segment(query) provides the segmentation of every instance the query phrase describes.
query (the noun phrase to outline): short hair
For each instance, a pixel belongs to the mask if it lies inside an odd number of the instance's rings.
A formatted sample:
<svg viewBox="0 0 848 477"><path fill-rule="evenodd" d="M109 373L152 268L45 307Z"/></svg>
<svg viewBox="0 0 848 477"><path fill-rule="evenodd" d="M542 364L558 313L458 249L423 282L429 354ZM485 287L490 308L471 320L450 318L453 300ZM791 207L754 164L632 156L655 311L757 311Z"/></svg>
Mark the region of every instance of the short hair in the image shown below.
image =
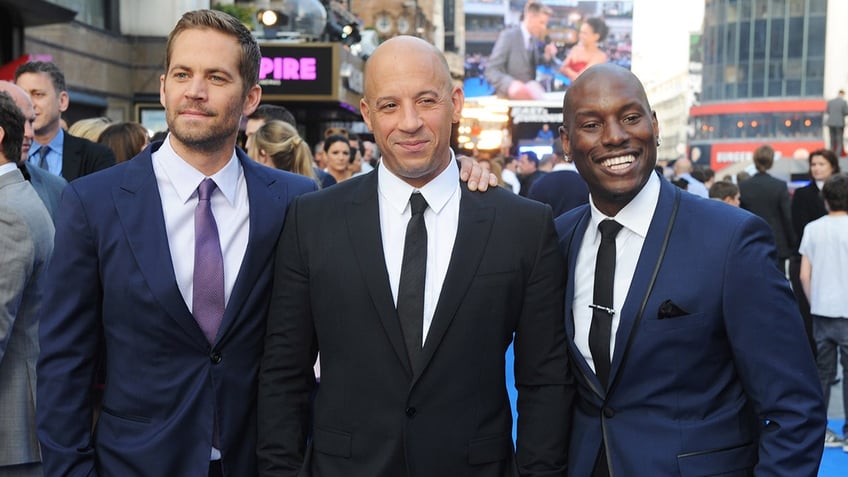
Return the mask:
<svg viewBox="0 0 848 477"><path fill-rule="evenodd" d="M812 163L812 159L816 156L820 156L829 162L831 166L832 170L832 175L840 172L839 160L835 152L829 149L822 149L817 149L810 153L808 160L811 167Z"/></svg>
<svg viewBox="0 0 848 477"><path fill-rule="evenodd" d="M604 41L608 33L608 27L603 19L598 17L590 17L584 21L589 24L595 33L599 35L599 41Z"/></svg>
<svg viewBox="0 0 848 477"><path fill-rule="evenodd" d="M20 65L16 70L14 76L16 83L20 76L26 73L44 73L48 75L54 88L57 93L67 91L66 81L63 72L54 63L46 61L32 61Z"/></svg>
<svg viewBox="0 0 848 477"><path fill-rule="evenodd" d="M848 211L848 174L843 173L839 173L833 175L825 181L822 190L822 195L830 211Z"/></svg>
<svg viewBox="0 0 848 477"><path fill-rule="evenodd" d="M739 195L739 189L737 185L729 181L725 181L715 181L709 189L709 198L723 200L727 198L735 198L738 193Z"/></svg>
<svg viewBox="0 0 848 477"><path fill-rule="evenodd" d="M25 125L26 119L10 94L5 91L0 91L0 127L4 132L2 143L2 151L6 160L13 163L18 163L21 158L21 150L23 142Z"/></svg>
<svg viewBox="0 0 848 477"><path fill-rule="evenodd" d="M253 150L249 151L250 157L258 157L258 151L264 151L276 168L316 179L313 167L313 158L309 146L300 136L297 130L293 125L281 120L272 119L260 127L256 132L251 146Z"/></svg>
<svg viewBox="0 0 848 477"><path fill-rule="evenodd" d="M526 155L527 159L531 161L536 165L538 166L539 162L539 158L535 152L531 150L528 150L523 152L520 154Z"/></svg>
<svg viewBox="0 0 848 477"><path fill-rule="evenodd" d="M533 15L544 14L550 16L554 13L552 9L546 5L536 1L528 1L524 8L524 12L525 16L529 14L535 14Z"/></svg>
<svg viewBox="0 0 848 477"><path fill-rule="evenodd" d="M753 162L758 172L764 172L770 169L773 165L775 151L771 146L766 144L758 147L753 154Z"/></svg>
<svg viewBox="0 0 848 477"><path fill-rule="evenodd" d="M243 85L243 95L247 95L248 91L254 86L258 84L259 76L259 67L261 60L261 53L258 43L246 26L230 14L215 10L204 9L186 12L182 16L168 36L164 66L166 75L169 69L175 41L180 34L188 30L195 30L210 29L234 37L240 45L242 52L239 64L239 70Z"/></svg>
<svg viewBox="0 0 848 477"><path fill-rule="evenodd" d="M283 106L271 104L260 104L253 113L248 116L248 119L258 119L266 121L279 120L287 123L296 128L297 124L296 119L289 109Z"/></svg>
<svg viewBox="0 0 848 477"><path fill-rule="evenodd" d="M149 141L149 135L147 129L139 123L129 121L116 123L107 126L100 135L98 142L110 148L113 152L117 163L123 162L131 159L141 152L144 147Z"/></svg>

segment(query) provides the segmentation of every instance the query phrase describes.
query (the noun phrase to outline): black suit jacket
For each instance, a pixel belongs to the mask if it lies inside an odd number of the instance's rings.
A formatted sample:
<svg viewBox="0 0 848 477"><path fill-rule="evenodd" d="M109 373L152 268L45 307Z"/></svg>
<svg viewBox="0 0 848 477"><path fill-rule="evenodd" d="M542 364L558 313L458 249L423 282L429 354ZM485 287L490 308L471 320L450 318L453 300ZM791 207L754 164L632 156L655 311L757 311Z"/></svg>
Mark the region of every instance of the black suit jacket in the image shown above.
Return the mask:
<svg viewBox="0 0 848 477"><path fill-rule="evenodd" d="M106 146L81 138L65 133L62 157L62 176L69 182L77 178L114 165L116 161L113 152Z"/></svg>
<svg viewBox="0 0 848 477"><path fill-rule="evenodd" d="M792 225L790 209L790 201L786 182L773 177L767 173L759 172L750 178L740 183L741 203L742 208L748 210L766 220L773 232L777 247L778 257L782 259L789 258L797 247L797 238Z"/></svg>
<svg viewBox="0 0 848 477"><path fill-rule="evenodd" d="M378 175L376 171L304 197L293 204L280 239L258 398L260 476L384 477L483 476L489 477L566 475L566 437L570 424L573 383L568 371L563 319L563 261L558 252L550 208L498 188L482 194L469 192L463 185L454 251L416 374L411 370L387 275L381 238L377 187ZM519 425L516 455L513 450L512 415L505 383L505 353L514 336ZM314 386L313 361L321 350L321 383L314 401L314 430L307 446L311 395Z"/></svg>
<svg viewBox="0 0 848 477"><path fill-rule="evenodd" d="M806 186L796 189L793 195L791 207L791 214L794 228L799 244L802 236L804 228L808 223L821 217L827 214L824 201L816 182L813 180Z"/></svg>

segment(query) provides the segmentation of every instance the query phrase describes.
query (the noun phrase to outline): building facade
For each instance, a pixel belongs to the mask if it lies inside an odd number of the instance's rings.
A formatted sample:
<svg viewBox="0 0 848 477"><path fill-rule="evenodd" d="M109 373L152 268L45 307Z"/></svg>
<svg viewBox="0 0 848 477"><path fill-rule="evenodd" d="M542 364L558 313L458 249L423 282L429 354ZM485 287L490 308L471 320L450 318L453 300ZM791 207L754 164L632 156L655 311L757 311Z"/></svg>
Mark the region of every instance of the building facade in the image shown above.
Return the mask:
<svg viewBox="0 0 848 477"><path fill-rule="evenodd" d="M825 146L826 128L822 127L825 102L839 89L848 86L848 67L843 55L848 47L848 32L842 24L848 15L848 3L840 0L707 0L705 10L702 42L703 62L703 80L699 103L690 109L690 155L718 171L737 162L749 161L753 150L764 143L771 144L781 157L806 158L810 151Z"/></svg>

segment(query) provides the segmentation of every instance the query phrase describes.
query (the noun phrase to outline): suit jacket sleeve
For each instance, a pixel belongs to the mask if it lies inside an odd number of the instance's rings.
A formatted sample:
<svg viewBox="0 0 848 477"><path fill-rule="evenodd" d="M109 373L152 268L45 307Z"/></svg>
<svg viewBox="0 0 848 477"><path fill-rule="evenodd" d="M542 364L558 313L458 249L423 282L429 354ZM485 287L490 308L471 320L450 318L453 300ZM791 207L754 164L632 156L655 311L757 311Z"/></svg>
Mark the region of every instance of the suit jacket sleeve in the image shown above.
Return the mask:
<svg viewBox="0 0 848 477"><path fill-rule="evenodd" d="M0 327L0 364L2 364L13 329L25 287L30 286L28 282L33 270L35 262L35 250L32 236L27 225L16 212L6 207L0 207L0 271Z"/></svg>
<svg viewBox="0 0 848 477"><path fill-rule="evenodd" d="M509 86L516 79L507 72L507 65L511 49L509 29L499 35L488 59L484 73L484 76L488 83L496 90L499 95L506 96Z"/></svg>
<svg viewBox="0 0 848 477"><path fill-rule="evenodd" d="M57 220L54 253L45 283L45 298L40 319L39 335L41 348L38 365L37 404L37 430L40 442L45 475L80 476L95 476L95 456L91 440L92 406L90 391L95 369L95 358L101 331L100 310L102 295L95 241L82 203L73 185L68 185L65 190Z"/></svg>
<svg viewBox="0 0 848 477"><path fill-rule="evenodd" d="M790 201L788 189L784 188L781 192L780 197L780 216L786 236L786 242L791 251L797 251L798 243L798 234L795 233L795 229L792 221Z"/></svg>
<svg viewBox="0 0 848 477"><path fill-rule="evenodd" d="M822 453L822 439L826 423L826 411L814 361L792 293L783 274L774 266L775 252L770 229L765 222L753 216L746 218L734 231L722 286L725 325L736 370L763 426L760 434L757 466L754 475L790 476L815 475ZM770 329L769 339L763 339L762 332Z"/></svg>
<svg viewBox="0 0 848 477"><path fill-rule="evenodd" d="M558 247L550 207L545 207L542 231L535 245L535 262L525 288L524 303L514 339L515 367L515 381L517 390L518 438L516 445L516 455L520 476L566 476L567 458L567 439L570 431L572 406L575 388L568 366L566 339L563 314L564 306L564 262Z"/></svg>
<svg viewBox="0 0 848 477"><path fill-rule="evenodd" d="M303 463L309 425L309 400L315 385L313 366L317 355L317 341L314 330L309 295L309 278L305 255L307 251L299 236L298 229L303 217L298 216L298 199L290 206L277 249L274 280L267 324L265 347L259 375L258 404L258 464L260 476L278 476L297 475Z"/></svg>

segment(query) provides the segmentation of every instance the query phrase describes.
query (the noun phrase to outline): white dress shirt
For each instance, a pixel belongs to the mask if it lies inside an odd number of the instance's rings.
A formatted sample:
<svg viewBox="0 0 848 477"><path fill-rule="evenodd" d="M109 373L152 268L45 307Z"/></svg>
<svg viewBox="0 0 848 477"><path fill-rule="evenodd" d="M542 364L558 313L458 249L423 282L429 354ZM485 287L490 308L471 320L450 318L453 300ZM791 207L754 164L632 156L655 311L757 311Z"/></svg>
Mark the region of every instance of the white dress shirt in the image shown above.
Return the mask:
<svg viewBox="0 0 848 477"><path fill-rule="evenodd" d="M601 221L610 218L620 223L623 227L616 237L616 265L614 277L614 291L613 308L616 312L613 316L611 330L610 356L614 356L616 335L620 322L620 315L629 291L635 270L658 200L660 189L660 179L652 173L649 180L635 198L614 217L607 217L596 208L590 195L591 217L578 252L574 276L575 291L572 307L574 322L574 342L594 372L595 366L589 347L589 332L592 319L592 310L589 305L593 303L594 273L598 248L602 239L597 227Z"/></svg>
<svg viewBox="0 0 848 477"><path fill-rule="evenodd" d="M192 311L192 300L195 240L194 215L198 200L197 189L206 176L179 157L171 147L169 137L151 157L161 199L166 230L177 283L188 309ZM228 302L246 250L249 236L249 204L246 184L241 165L234 152L228 164L211 177L217 185L211 197L211 206L218 230L224 264L224 282L225 306Z"/></svg>
<svg viewBox="0 0 848 477"><path fill-rule="evenodd" d="M382 241L387 270L394 300L396 305L407 225L411 215L409 200L411 195L415 190L421 192L428 204L424 216L427 233L427 249L422 346L425 342L438 300L451 257L457 231L460 200L459 170L451 150L451 162L443 172L420 189L414 188L392 173L381 163L378 167L378 199Z"/></svg>

